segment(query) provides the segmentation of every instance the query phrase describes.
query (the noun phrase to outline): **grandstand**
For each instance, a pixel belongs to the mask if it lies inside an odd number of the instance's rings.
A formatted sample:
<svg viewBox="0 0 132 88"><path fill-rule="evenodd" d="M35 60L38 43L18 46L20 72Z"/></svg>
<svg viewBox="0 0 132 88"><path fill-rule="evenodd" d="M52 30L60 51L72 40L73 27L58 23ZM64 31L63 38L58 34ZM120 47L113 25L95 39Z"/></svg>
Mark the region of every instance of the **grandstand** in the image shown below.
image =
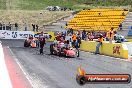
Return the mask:
<svg viewBox="0 0 132 88"><path fill-rule="evenodd" d="M119 26L124 20L129 11L126 9L89 9L87 10L83 10L76 14L73 19L72 19L68 22L68 26L65 27L67 28L71 28L75 30L79 30L94 31L109 31L113 26L114 30L118 30L119 28Z"/></svg>

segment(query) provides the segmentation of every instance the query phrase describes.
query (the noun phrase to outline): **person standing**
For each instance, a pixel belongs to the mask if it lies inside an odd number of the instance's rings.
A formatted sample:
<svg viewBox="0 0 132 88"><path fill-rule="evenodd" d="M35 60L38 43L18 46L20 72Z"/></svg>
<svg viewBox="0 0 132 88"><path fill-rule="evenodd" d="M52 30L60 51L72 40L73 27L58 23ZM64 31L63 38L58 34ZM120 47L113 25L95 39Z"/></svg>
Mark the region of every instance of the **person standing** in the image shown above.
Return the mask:
<svg viewBox="0 0 132 88"><path fill-rule="evenodd" d="M81 37L79 33L77 36L77 43L79 49L80 47L81 41Z"/></svg>
<svg viewBox="0 0 132 88"><path fill-rule="evenodd" d="M36 32L38 32L39 27L40 26L36 25Z"/></svg>
<svg viewBox="0 0 132 88"><path fill-rule="evenodd" d="M2 30L2 24L0 22L0 30Z"/></svg>
<svg viewBox="0 0 132 88"><path fill-rule="evenodd" d="M72 36L72 41L73 41L72 45L75 47L76 42L77 38L76 34L74 33Z"/></svg>
<svg viewBox="0 0 132 88"><path fill-rule="evenodd" d="M90 32L88 36L89 40L89 41L93 41L94 37L92 32Z"/></svg>
<svg viewBox="0 0 132 88"><path fill-rule="evenodd" d="M114 33L113 29L115 28L112 27L109 32L108 35L109 33L108 37L109 35L109 41L111 44L114 37Z"/></svg>
<svg viewBox="0 0 132 88"><path fill-rule="evenodd" d="M5 23L3 21L3 25L1 26L3 26L3 30L6 30Z"/></svg>
<svg viewBox="0 0 132 88"><path fill-rule="evenodd" d="M122 29L122 23L120 23L119 28L121 31Z"/></svg>
<svg viewBox="0 0 132 88"><path fill-rule="evenodd" d="M61 36L61 38L62 36L65 41L65 37L66 37L64 33L62 31Z"/></svg>
<svg viewBox="0 0 132 88"><path fill-rule="evenodd" d="M99 49L102 44L103 40L103 35L101 34L99 34L99 37L97 42L99 43L97 44L95 54L100 54Z"/></svg>
<svg viewBox="0 0 132 88"><path fill-rule="evenodd" d="M70 32L72 35L73 33L73 29L71 27Z"/></svg>
<svg viewBox="0 0 132 88"><path fill-rule="evenodd" d="M32 24L33 31L35 31L35 24Z"/></svg>
<svg viewBox="0 0 132 88"><path fill-rule="evenodd" d="M86 31L84 29L82 32L82 40L85 40L86 36Z"/></svg>
<svg viewBox="0 0 132 88"><path fill-rule="evenodd" d="M44 46L46 43L46 42L43 32L41 32L41 34L39 36L40 50L40 54L43 54L43 50Z"/></svg>
<svg viewBox="0 0 132 88"><path fill-rule="evenodd" d="M17 32L18 30L18 25L19 24L15 23L15 28Z"/></svg>
<svg viewBox="0 0 132 88"><path fill-rule="evenodd" d="M9 24L9 29L11 32L11 23L9 22L8 26Z"/></svg>
<svg viewBox="0 0 132 88"><path fill-rule="evenodd" d="M25 29L23 30L27 31L27 24L25 22L24 25Z"/></svg>
<svg viewBox="0 0 132 88"><path fill-rule="evenodd" d="M109 41L109 37L110 39L109 35L109 31L107 32L106 33L106 39L105 37L106 41Z"/></svg>

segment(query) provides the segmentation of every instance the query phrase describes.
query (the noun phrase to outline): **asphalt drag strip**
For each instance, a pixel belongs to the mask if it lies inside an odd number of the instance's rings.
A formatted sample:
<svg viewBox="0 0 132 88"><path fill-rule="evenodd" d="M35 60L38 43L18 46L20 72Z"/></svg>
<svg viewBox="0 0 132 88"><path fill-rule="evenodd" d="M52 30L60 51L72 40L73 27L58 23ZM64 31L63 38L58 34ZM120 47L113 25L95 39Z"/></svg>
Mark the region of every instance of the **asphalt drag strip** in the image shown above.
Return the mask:
<svg viewBox="0 0 132 88"><path fill-rule="evenodd" d="M33 86L33 88L132 88L132 84L131 83L129 84L87 84L83 86L78 85L76 82L76 77L77 69L80 65L81 66L85 69L88 74L128 74L132 75L132 62L122 61L124 60L117 59L113 57L104 56L100 55L96 55L86 52L81 51L80 53L80 57L78 58L70 58L60 57L52 55L50 55L49 48L50 43L47 43L44 49L44 55L39 55L38 49L32 48L24 48L23 45L23 40L2 40L4 46L9 46L9 47L24 70L25 72L28 76Z"/></svg>

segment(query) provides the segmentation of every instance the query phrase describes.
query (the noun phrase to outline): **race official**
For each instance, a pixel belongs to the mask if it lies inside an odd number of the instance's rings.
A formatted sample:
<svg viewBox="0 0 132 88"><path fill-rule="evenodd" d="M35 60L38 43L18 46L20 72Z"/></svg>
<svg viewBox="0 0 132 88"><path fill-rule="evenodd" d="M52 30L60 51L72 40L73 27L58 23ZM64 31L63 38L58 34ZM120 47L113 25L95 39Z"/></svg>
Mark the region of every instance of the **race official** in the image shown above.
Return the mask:
<svg viewBox="0 0 132 88"><path fill-rule="evenodd" d="M74 33L72 36L72 40L73 42L72 44L75 48L75 44L77 39L77 35Z"/></svg>
<svg viewBox="0 0 132 88"><path fill-rule="evenodd" d="M41 34L39 36L40 50L40 54L43 54L43 48L46 43L45 37L42 31Z"/></svg>

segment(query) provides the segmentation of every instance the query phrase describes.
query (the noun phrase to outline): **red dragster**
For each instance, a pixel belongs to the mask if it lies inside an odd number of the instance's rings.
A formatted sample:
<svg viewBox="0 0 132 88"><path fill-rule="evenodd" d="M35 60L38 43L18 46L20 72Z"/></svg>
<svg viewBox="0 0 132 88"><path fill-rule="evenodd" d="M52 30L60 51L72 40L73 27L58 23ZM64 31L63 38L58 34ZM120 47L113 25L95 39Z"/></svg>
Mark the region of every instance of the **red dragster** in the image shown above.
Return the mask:
<svg viewBox="0 0 132 88"><path fill-rule="evenodd" d="M32 37L27 38L24 42L24 47L29 47L36 48L37 47L36 42L36 40Z"/></svg>
<svg viewBox="0 0 132 88"><path fill-rule="evenodd" d="M75 48L70 47L72 48L66 48L65 44L61 42L57 42L59 43L54 43L50 45L50 52L53 56L53 54L56 55L61 56L64 55L62 56L73 57L79 57L79 50Z"/></svg>

